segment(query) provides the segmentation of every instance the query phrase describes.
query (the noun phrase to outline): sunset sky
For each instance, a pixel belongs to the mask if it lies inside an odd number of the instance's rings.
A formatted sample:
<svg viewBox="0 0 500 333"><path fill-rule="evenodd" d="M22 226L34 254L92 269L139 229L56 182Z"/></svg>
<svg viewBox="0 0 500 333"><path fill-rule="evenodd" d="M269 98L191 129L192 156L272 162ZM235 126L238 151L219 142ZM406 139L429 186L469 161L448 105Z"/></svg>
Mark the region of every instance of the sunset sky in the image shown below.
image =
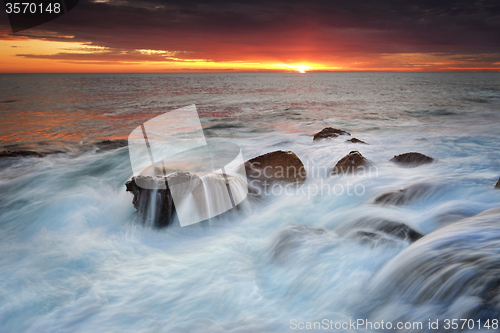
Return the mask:
<svg viewBox="0 0 500 333"><path fill-rule="evenodd" d="M80 0L79 4L65 15L33 29L12 33L7 16L3 10L0 16L0 72L211 72L283 71L287 72L340 71L500 71L500 2L496 0L474 1L376 1L317 0L305 1L215 1L205 2L188 0L178 1L151 0L143 1L115 0Z"/></svg>

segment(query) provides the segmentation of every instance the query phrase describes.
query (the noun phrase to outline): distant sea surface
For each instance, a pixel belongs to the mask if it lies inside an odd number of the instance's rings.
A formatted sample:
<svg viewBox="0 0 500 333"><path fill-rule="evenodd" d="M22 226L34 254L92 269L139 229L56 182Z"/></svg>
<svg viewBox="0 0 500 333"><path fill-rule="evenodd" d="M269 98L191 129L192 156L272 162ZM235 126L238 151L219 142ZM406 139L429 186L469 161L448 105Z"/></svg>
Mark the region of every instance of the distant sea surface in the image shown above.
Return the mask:
<svg viewBox="0 0 500 333"><path fill-rule="evenodd" d="M500 263L500 221L486 228L454 229L463 220L500 205L500 190L493 189L500 176L500 75L496 73L366 73L208 74L0 74L0 150L31 150L48 154L43 157L4 157L0 161L0 332L298 332L291 323L358 320L416 322L467 318L483 321L500 317L500 304L493 295L500 285L495 279ZM124 184L132 175L127 148L103 149L100 140L125 140L133 129L157 115L195 103L207 139L221 139L239 144L246 160L275 150L292 150L303 162L309 175L304 184L309 191L266 196L264 201L248 202L242 211L180 229L178 225L159 230L141 225ZM314 175L315 167L333 168L337 161L355 149L377 166L375 174L359 176ZM373 202L380 194L423 183L428 192L418 200L404 205L378 205ZM432 240L421 243L395 237L373 238L383 221L402 223ZM403 168L388 161L395 155L415 151L433 157L437 162L413 168ZM312 135L328 126L344 130L369 144L350 143L347 136L313 142ZM313 193L310 189L325 185L337 189L359 185L359 192ZM421 263L420 270L408 267L405 257ZM477 253L476 259L466 258L468 253ZM449 244L460 244L451 252Z"/></svg>

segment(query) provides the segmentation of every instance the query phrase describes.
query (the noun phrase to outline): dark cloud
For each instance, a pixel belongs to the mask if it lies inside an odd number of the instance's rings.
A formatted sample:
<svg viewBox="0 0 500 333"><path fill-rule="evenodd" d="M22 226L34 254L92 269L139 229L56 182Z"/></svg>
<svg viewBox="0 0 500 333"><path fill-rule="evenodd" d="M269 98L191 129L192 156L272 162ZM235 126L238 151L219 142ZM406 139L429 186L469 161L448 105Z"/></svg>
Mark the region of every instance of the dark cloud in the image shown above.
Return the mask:
<svg viewBox="0 0 500 333"><path fill-rule="evenodd" d="M361 54L397 53L500 54L500 4L499 0L457 1L402 0L380 1L315 0L306 2L300 1L218 1L204 2L191 0L183 1L171 1L153 0L143 1L111 0L107 2L82 1L65 16L39 27L37 34L25 32L25 36L55 40L66 40L72 35L71 40L117 49L150 49L189 52L179 57L211 59L218 61L262 59L275 59L279 61L306 59L331 60L337 57L355 57Z"/></svg>

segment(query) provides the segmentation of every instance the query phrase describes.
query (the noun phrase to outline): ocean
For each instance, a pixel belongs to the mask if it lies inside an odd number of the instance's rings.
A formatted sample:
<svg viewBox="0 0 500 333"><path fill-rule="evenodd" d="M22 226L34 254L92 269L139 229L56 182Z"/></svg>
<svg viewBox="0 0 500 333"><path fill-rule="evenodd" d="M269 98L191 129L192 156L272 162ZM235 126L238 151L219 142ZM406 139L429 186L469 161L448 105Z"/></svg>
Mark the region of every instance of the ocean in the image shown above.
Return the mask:
<svg viewBox="0 0 500 333"><path fill-rule="evenodd" d="M41 156L0 157L0 332L308 332L313 331L360 332L380 331L380 321L393 326L384 328L396 332L471 330L497 329L500 315L500 213L493 209L500 206L500 190L494 188L500 176L500 76L496 73L207 73L195 74L0 74L0 151L30 150L45 154ZM245 160L273 151L293 151L304 163L308 176L300 189L283 193L268 193L258 200L247 200L239 210L183 228L176 224L160 229L141 224L124 184L133 176L127 146L99 145L103 140L124 141L133 129L160 114L195 103L207 140L222 140L239 145ZM331 170L340 159L355 149L373 163L374 171L361 175L330 175ZM375 203L378 196L410 186L423 186L424 194L401 205ZM434 158L434 162L409 169L390 162L393 156L415 151ZM342 129L368 144L347 142L348 136L313 141L312 136L327 126ZM399 223L423 236L418 241L397 237L380 227L389 221ZM455 318L460 328L448 327Z"/></svg>

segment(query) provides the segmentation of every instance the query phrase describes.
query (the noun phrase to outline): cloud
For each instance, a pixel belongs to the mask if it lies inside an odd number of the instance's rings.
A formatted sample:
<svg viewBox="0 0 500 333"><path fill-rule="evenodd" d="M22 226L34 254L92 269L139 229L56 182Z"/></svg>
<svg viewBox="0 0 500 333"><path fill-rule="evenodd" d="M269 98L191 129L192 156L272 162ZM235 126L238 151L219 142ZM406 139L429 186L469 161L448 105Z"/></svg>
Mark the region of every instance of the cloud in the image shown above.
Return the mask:
<svg viewBox="0 0 500 333"><path fill-rule="evenodd" d="M111 52L94 55L100 59L115 57L120 61L139 61L147 56L136 54L136 50L152 50L170 52L177 49L176 62L191 59L209 59L213 61L251 61L255 59L286 63L308 60L331 63L370 56L377 57L383 54L420 53L463 54L490 54L488 62L499 62L500 44L500 3L495 0L472 1L468 2L447 0L438 2L417 0L362 1L319 0L305 1L213 1L209 3L195 0L178 1L150 0L103 0L97 1L81 0L77 7L62 17L46 24L33 31L4 35L0 38L34 38L58 41L73 41L123 51L124 55ZM52 57L60 59L90 59L90 55L61 53ZM149 54L146 59L165 59L163 54ZM22 54L23 58L37 56Z"/></svg>

